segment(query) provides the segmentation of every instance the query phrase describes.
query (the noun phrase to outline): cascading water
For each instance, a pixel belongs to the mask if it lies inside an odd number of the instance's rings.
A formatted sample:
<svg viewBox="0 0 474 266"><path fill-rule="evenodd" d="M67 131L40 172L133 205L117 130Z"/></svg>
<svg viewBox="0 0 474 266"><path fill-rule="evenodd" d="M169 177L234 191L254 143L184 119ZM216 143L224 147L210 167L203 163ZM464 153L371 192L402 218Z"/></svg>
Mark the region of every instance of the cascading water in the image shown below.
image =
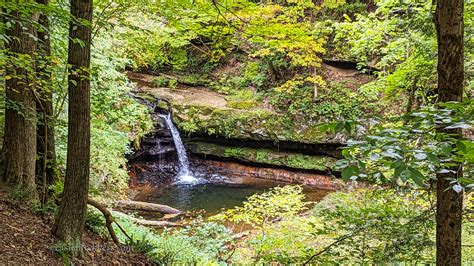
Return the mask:
<svg viewBox="0 0 474 266"><path fill-rule="evenodd" d="M167 125L171 132L175 146L177 151L179 166L180 170L177 176L178 182L183 183L193 183L197 182L197 178L193 177L189 170L189 163L186 152L185 148L179 134L178 130L173 123L170 114L165 115L160 115L165 121Z"/></svg>

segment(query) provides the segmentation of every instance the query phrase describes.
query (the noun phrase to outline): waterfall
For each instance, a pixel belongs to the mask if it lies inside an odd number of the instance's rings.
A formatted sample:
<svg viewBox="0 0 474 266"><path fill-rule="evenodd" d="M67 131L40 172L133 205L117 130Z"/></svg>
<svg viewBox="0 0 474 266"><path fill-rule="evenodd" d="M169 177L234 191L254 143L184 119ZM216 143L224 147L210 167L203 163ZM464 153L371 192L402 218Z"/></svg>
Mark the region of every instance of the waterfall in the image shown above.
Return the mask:
<svg viewBox="0 0 474 266"><path fill-rule="evenodd" d="M173 123L170 114L165 115L160 115L165 121L172 134L173 140L177 151L179 166L180 170L177 176L179 182L188 183L194 183L197 179L190 174L189 167L189 163L186 152L185 148L179 134L178 130Z"/></svg>

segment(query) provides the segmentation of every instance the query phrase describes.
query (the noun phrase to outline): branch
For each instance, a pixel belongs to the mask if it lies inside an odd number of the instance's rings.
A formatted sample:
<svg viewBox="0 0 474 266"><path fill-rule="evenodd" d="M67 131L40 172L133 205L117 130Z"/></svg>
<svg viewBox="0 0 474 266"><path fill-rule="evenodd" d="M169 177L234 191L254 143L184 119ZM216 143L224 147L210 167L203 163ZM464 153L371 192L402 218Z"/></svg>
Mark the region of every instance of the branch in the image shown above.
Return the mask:
<svg viewBox="0 0 474 266"><path fill-rule="evenodd" d="M307 261L302 264L305 265L306 265L310 263L314 258L324 253L330 249L333 246L343 241L348 238L352 237L355 233L356 232L352 232L352 233L344 235L339 238L333 242L317 253L313 254Z"/></svg>
<svg viewBox="0 0 474 266"><path fill-rule="evenodd" d="M106 226L110 235L114 242L114 243L118 244L120 243L113 229L112 224L114 221L114 219L112 215L108 209L104 206L96 201L92 199L88 198L87 201L88 204L91 205L99 210L104 215L106 222Z"/></svg>

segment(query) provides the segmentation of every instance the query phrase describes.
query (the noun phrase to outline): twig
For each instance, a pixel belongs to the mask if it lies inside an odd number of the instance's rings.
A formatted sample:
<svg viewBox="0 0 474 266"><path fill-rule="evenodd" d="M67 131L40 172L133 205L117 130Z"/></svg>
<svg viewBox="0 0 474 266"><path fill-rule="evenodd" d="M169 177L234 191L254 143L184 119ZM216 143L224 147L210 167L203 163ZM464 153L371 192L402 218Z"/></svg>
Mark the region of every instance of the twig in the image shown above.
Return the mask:
<svg viewBox="0 0 474 266"><path fill-rule="evenodd" d="M328 250L333 246L343 241L348 238L353 236L357 231L347 234L339 238L335 241L333 242L317 253L313 254L307 261L303 263L303 265L307 265L309 263L316 257L324 253Z"/></svg>
<svg viewBox="0 0 474 266"><path fill-rule="evenodd" d="M131 242L133 245L134 241L133 240L128 234L117 221L114 221L115 223L121 231Z"/></svg>

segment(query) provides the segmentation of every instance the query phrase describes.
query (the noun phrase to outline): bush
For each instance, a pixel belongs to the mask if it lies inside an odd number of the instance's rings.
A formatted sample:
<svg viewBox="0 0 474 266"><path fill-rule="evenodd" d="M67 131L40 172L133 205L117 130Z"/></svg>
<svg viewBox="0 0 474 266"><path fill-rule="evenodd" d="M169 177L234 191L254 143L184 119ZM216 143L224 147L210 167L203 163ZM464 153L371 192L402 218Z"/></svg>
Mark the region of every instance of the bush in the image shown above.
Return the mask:
<svg viewBox="0 0 474 266"><path fill-rule="evenodd" d="M348 193L338 192L330 194L314 207L311 215L301 215L308 203L304 203L304 195L300 186L287 186L282 188L276 188L260 195L254 195L241 207L226 211L211 219L229 221L237 224L242 223L251 225L256 231L252 230L252 235L237 247L233 261L237 263L305 263L311 258L311 262L324 263L346 263L351 264L402 262L432 262L434 242L434 210L429 204L429 195L422 193L408 193L391 190L368 190L364 189Z"/></svg>
<svg viewBox="0 0 474 266"><path fill-rule="evenodd" d="M176 89L178 84L178 80L175 78L171 78L173 79L169 79L168 83L170 88L172 89Z"/></svg>
<svg viewBox="0 0 474 266"><path fill-rule="evenodd" d="M242 207L236 207L213 217L212 220L220 220L229 221L235 223L245 223L253 227L262 231L271 224L273 219L283 219L292 218L302 211L306 209L307 203L303 202L305 196L302 193L303 188L300 186L286 186L282 187L275 187L262 194L255 194L249 197L244 203Z"/></svg>
<svg viewBox="0 0 474 266"><path fill-rule="evenodd" d="M161 76L157 77L153 80L154 85L158 86L159 87L167 87L169 84L169 79L165 77Z"/></svg>
<svg viewBox="0 0 474 266"><path fill-rule="evenodd" d="M266 192L261 194L256 194L249 197L242 207L238 207L226 211L211 218L211 220L220 221L226 221L234 223L234 227L242 223L250 225L256 230L254 235L237 250L234 260L239 263L271 262L275 261L283 263L296 262L295 257L301 256L300 252L305 246L310 244L310 240L301 232L309 230L308 220L297 216L307 208L308 203L304 202L304 196L301 186L285 186L273 188ZM275 220L279 221L275 225Z"/></svg>
<svg viewBox="0 0 474 266"><path fill-rule="evenodd" d="M181 83L194 86L206 86L210 84L210 81L208 77L204 75L192 74L181 74L178 79L179 83Z"/></svg>
<svg viewBox="0 0 474 266"><path fill-rule="evenodd" d="M331 239L331 243L338 243L322 255L314 260L321 262L374 263L405 262L433 262L434 258L433 250L434 246L434 208L430 206L429 194L417 192L401 192L387 189L373 190L364 189L348 193L338 192L330 194L321 202L316 205L313 210L313 216L318 218L320 222L315 227L314 233L316 238Z"/></svg>
<svg viewBox="0 0 474 266"><path fill-rule="evenodd" d="M118 221L127 233L133 240L133 244L129 240L115 225L114 229L120 241L126 243L132 244L135 249L140 250L146 254L152 261L161 265L182 264L204 264L208 265L217 263L223 255L228 256L227 244L231 241L230 231L223 226L215 223L206 223L198 220L186 228L174 230L165 229L159 234L152 230L145 227L136 225L124 216L119 216Z"/></svg>
<svg viewBox="0 0 474 266"><path fill-rule="evenodd" d="M259 104L258 99L261 97L253 91L249 89L241 89L243 90L239 90L228 96L225 98L228 100L227 105L229 107L239 109L250 109L258 106Z"/></svg>

